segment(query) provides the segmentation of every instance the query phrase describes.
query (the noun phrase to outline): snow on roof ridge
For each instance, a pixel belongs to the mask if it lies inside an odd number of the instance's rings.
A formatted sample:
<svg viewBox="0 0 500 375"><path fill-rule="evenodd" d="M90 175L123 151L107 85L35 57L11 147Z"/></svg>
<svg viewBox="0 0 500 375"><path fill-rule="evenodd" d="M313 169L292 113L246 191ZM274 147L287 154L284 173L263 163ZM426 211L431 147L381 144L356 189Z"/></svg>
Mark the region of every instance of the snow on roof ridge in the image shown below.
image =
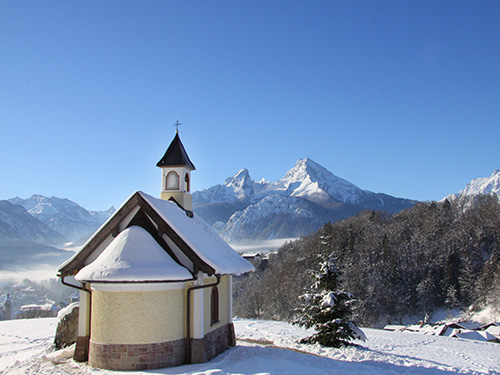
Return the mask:
<svg viewBox="0 0 500 375"><path fill-rule="evenodd" d="M187 216L184 211L173 202L153 197L139 190L141 197L147 201L173 229L191 249L195 251L202 260L214 269L216 273L240 275L254 270L253 265L242 257L216 233L214 229L209 225L199 216L195 214L192 218Z"/></svg>

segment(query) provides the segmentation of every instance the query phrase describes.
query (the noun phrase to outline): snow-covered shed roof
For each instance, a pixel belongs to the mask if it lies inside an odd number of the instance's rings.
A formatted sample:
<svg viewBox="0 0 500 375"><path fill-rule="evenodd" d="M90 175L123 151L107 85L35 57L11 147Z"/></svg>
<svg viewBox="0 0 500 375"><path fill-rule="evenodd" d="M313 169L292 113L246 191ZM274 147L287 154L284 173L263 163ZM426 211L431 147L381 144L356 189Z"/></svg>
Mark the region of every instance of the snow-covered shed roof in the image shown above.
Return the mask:
<svg viewBox="0 0 500 375"><path fill-rule="evenodd" d="M185 166L192 170L196 169L194 165L191 161L179 137L177 132L176 134L164 155L157 164L158 167L175 166Z"/></svg>
<svg viewBox="0 0 500 375"><path fill-rule="evenodd" d="M130 282L145 281L180 281L192 279L193 275L184 267L174 261L144 228L134 225L123 230L94 261L80 270L75 277L80 282Z"/></svg>
<svg viewBox="0 0 500 375"><path fill-rule="evenodd" d="M194 275L201 271L209 275L220 274L231 274L238 275L254 270L253 265L242 257L235 251L199 216L189 217L184 210L174 202L156 198L139 191L133 194L82 247L74 256L60 266L58 271L62 277L74 275L97 259L119 235L124 230L134 225L142 227L172 259L176 263L185 268Z"/></svg>
<svg viewBox="0 0 500 375"><path fill-rule="evenodd" d="M457 329L452 333L451 337L455 337L465 339L475 340L482 341L499 341L496 337L489 333L485 331L469 330L462 331Z"/></svg>
<svg viewBox="0 0 500 375"><path fill-rule="evenodd" d="M500 326L496 325L491 325L484 330L484 331L495 336L500 339Z"/></svg>

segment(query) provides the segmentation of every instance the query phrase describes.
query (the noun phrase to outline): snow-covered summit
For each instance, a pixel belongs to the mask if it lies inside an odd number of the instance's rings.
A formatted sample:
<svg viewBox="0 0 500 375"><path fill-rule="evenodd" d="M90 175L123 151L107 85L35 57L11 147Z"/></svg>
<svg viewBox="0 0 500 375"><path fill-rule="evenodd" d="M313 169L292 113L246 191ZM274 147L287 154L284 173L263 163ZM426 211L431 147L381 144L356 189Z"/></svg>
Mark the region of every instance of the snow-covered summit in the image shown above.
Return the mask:
<svg viewBox="0 0 500 375"><path fill-rule="evenodd" d="M352 183L335 175L321 165L309 158L301 159L277 181L269 182L264 179L258 182L252 180L247 169L243 169L220 185L216 185L208 189L192 193L194 211L212 225L229 241L248 239L270 239L284 236L299 237L321 227L325 222L343 219L365 209L385 210L389 212L395 212L412 206L415 202L361 189Z"/></svg>
<svg viewBox="0 0 500 375"><path fill-rule="evenodd" d="M476 178L472 180L468 183L464 189L443 199L447 199L451 200L458 199L466 197L471 197L479 195L486 195L495 194L500 197L500 169L495 169L491 176L487 177L480 178Z"/></svg>
<svg viewBox="0 0 500 375"><path fill-rule="evenodd" d="M256 182L251 179L249 171L245 168L236 173L234 176L227 178L223 185L219 184L204 190L192 193L193 201L199 204L246 201L252 201L254 198L255 192L261 190L261 186L266 183L260 182Z"/></svg>
<svg viewBox="0 0 500 375"><path fill-rule="evenodd" d="M282 188L284 192L291 196L306 197L311 201L322 202L333 199L340 202L351 203L358 203L365 192L355 185L335 175L319 164L308 158L304 159L299 159L293 168L288 171L283 178L275 184L278 189Z"/></svg>
<svg viewBox="0 0 500 375"><path fill-rule="evenodd" d="M254 182L251 178L248 170L245 168L241 170L236 174L232 177L226 179L224 185L233 190L234 196L238 200L244 199L248 197L252 197L254 194Z"/></svg>
<svg viewBox="0 0 500 375"><path fill-rule="evenodd" d="M466 185L465 189L460 192L463 195L493 194L500 195L500 169L496 169L491 176L483 178L478 178L474 179Z"/></svg>
<svg viewBox="0 0 500 375"><path fill-rule="evenodd" d="M194 204L223 203L243 201L254 203L267 196L274 195L282 195L303 197L312 201L322 203L331 200L337 202L358 203L366 193L355 185L335 175L322 166L311 159L299 159L291 169L287 171L283 178L275 182L268 182L264 179L258 182L252 180L247 169L243 169L225 181L223 185L216 185L208 189L192 193Z"/></svg>

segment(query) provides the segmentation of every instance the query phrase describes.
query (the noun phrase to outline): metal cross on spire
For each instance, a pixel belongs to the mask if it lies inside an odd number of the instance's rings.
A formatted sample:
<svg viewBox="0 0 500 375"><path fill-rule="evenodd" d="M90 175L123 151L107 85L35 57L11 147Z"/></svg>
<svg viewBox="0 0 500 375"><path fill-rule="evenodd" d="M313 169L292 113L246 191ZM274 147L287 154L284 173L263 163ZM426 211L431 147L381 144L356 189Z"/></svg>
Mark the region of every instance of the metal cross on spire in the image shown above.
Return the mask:
<svg viewBox="0 0 500 375"><path fill-rule="evenodd" d="M174 122L174 126L176 127L176 132L177 134L179 130L179 126L183 125L178 121L177 120L175 124Z"/></svg>

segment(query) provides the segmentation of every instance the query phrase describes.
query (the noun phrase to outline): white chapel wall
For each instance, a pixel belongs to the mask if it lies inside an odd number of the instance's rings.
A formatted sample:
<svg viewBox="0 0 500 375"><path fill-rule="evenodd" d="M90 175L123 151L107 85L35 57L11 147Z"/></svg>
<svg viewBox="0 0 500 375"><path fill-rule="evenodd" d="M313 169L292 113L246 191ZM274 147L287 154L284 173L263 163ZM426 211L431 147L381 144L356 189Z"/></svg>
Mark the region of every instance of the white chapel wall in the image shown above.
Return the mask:
<svg viewBox="0 0 500 375"><path fill-rule="evenodd" d="M231 322L232 320L230 309L230 298L229 294L231 290L231 275L225 275L221 277L221 283L217 286L219 295L219 322L211 326L211 317L210 313L211 299L211 288L204 289L204 304L205 308L204 321L205 334ZM205 280L205 285L213 283L217 280L214 276Z"/></svg>

